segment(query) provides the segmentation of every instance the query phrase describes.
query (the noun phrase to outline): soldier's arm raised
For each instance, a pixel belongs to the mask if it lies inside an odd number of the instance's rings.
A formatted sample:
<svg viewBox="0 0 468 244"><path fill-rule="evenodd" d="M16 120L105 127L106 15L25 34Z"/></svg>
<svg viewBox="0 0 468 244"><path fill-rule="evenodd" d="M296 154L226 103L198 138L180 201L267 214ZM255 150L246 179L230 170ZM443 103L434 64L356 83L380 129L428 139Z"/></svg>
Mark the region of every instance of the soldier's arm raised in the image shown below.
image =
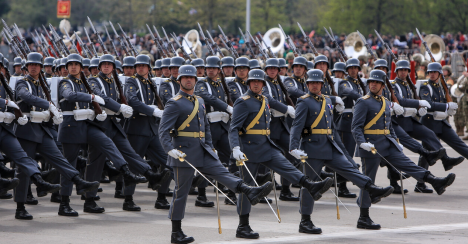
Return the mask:
<svg viewBox="0 0 468 244"><path fill-rule="evenodd" d="M67 81L61 81L60 83L59 90L59 94L66 100L72 102L84 102L91 103L92 101L92 95L87 93L73 91L71 84Z"/></svg>
<svg viewBox="0 0 468 244"><path fill-rule="evenodd" d="M284 84L286 88L288 93L291 97L298 98L306 94L306 93L299 89L295 86L295 81L291 78L289 77L285 79Z"/></svg>
<svg viewBox="0 0 468 244"><path fill-rule="evenodd" d="M137 84L139 81L133 78L129 78L126 82L125 87L125 94L127 99L128 105L132 107L137 113L142 113L148 116L153 116L154 108L151 107L146 104L142 101L140 101L140 97L138 95L138 91L139 87Z"/></svg>
<svg viewBox="0 0 468 244"><path fill-rule="evenodd" d="M204 101L207 106L211 106L218 110L226 111L227 113L228 104L220 99L211 94L209 94L207 86L205 82L203 81L198 81L195 87L195 91L194 94L203 98ZM222 87L218 89L223 89Z"/></svg>
<svg viewBox="0 0 468 244"><path fill-rule="evenodd" d="M276 110L282 113L286 113L288 108L287 105L286 105L275 99L269 94L268 89L267 87L263 87L262 94L266 97L267 97L270 107L271 108Z"/></svg>
<svg viewBox="0 0 468 244"><path fill-rule="evenodd" d="M36 96L32 94L31 93L28 89L28 87L25 80L20 80L16 86L16 93L18 98L20 98L16 100L22 100L29 105L30 105L44 109L48 109L50 105L48 101L45 99Z"/></svg>
<svg viewBox="0 0 468 244"><path fill-rule="evenodd" d="M300 97L297 101L296 108L296 112L295 114L296 116L291 127L290 141L290 145L289 150L299 149L301 142L301 138L302 130L304 129L305 125L308 115L308 106L306 102L301 98ZM321 111L316 111L319 112Z"/></svg>
<svg viewBox="0 0 468 244"><path fill-rule="evenodd" d="M344 80L340 82L338 90L338 93L340 97L347 97L352 99L355 100L359 99L362 95L357 91L352 88L354 87L349 87L348 81Z"/></svg>
<svg viewBox="0 0 468 244"><path fill-rule="evenodd" d="M427 85L422 84L420 88L420 95L419 93L420 98L426 100L432 106L426 110L433 112L434 111L440 111L445 112L447 109L447 104L445 103L434 102L432 99L431 93L430 91L429 84Z"/></svg>
<svg viewBox="0 0 468 244"><path fill-rule="evenodd" d="M99 96L104 99L105 103L105 105L102 105L102 106L115 112L117 112L120 110L121 104L114 100L110 97L106 96L101 90L101 87L98 81L96 80L99 78L92 78L88 80L88 81L92 90L95 95ZM116 92L118 91L113 91Z"/></svg>

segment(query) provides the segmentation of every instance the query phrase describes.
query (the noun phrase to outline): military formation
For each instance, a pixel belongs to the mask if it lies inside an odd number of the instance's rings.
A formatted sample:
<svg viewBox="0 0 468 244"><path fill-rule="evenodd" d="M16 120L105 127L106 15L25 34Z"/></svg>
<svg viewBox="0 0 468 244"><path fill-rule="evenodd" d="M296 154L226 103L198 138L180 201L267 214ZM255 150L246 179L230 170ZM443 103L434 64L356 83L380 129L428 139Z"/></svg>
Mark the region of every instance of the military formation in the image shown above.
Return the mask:
<svg viewBox="0 0 468 244"><path fill-rule="evenodd" d="M32 190L35 184L37 198L51 194L50 201L58 203L58 216L80 216L69 204L74 185L83 202L83 213L105 213L105 208L98 205L100 182L115 182L115 198L123 199L122 209L126 211L140 211L135 185L147 183L149 188L158 192L154 207L167 212L172 224L171 243L190 243L195 239L183 233L182 227L188 195L196 195L195 207L217 207L219 216L219 193L225 204L235 206L240 219L235 237L253 239L261 237L249 223L250 213L257 203L267 204L279 221L278 201L296 201L301 217L299 233L320 234L323 230L315 225L321 220L312 218L315 203L330 189L336 197L337 210L340 197L355 198L360 211L357 229L381 229L370 217L370 207L391 194L404 194L409 192L398 184L410 177L417 179L414 192L443 194L456 178L454 173L439 177L434 176L428 169L440 160L447 172L468 157L468 146L461 140L448 122L450 116L456 115L459 106L448 96L441 64L431 61L427 66L427 78L416 91L407 77L412 68L407 60L395 60L397 78L389 80L390 65L384 59L376 59L367 79L360 77L361 68L360 60L342 55L342 62L335 63L333 70L327 57L316 53L313 62L295 52L287 55L288 61L267 50L257 50L262 55L240 56L227 44L222 50L207 38L208 55L204 58L196 57L196 53L176 52L173 46L153 36L164 58L152 61L148 55L140 53L128 41L125 57L111 55L103 45L103 54L84 45L80 55L73 40L70 46L55 38L52 30L51 46L44 45L41 53L31 51L20 34L6 38L16 56L10 76L8 61L0 54L0 150L4 159L0 165L0 198L13 198L17 204L15 219L33 220L34 208L25 206L38 204ZM387 167L389 186L378 186L374 184L378 167ZM404 147L420 156L417 164L402 153ZM449 157L440 139L462 156L454 158ZM216 190L217 202L209 201L205 192L212 187ZM358 194L350 192L346 186L348 180L361 189ZM299 197L293 194L290 187L300 187ZM275 201L267 197L274 190ZM281 182L276 182L275 173L280 176ZM353 157L361 158L360 164Z"/></svg>

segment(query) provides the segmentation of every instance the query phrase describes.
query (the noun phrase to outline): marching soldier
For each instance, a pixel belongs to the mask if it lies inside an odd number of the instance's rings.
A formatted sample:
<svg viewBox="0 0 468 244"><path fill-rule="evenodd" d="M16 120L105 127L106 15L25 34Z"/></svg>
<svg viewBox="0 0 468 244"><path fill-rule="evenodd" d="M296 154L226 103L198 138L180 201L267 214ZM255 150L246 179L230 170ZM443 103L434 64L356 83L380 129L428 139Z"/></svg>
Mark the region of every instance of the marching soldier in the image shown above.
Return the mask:
<svg viewBox="0 0 468 244"><path fill-rule="evenodd" d="M66 67L67 60L66 56L65 58L60 59L60 65L58 67L59 73L61 77L66 77L68 75L68 71Z"/></svg>
<svg viewBox="0 0 468 244"><path fill-rule="evenodd" d="M162 76L162 72L161 67L162 61L163 60L159 59L157 60L156 60L153 68L154 76L155 77L160 77Z"/></svg>
<svg viewBox="0 0 468 244"><path fill-rule="evenodd" d="M251 70L256 69L261 69L261 67L259 61L256 59L252 59L250 60L249 61L249 66Z"/></svg>
<svg viewBox="0 0 468 244"><path fill-rule="evenodd" d="M336 62L334 65L333 69L332 71L335 78L340 79L345 79L346 75L346 69L345 71L346 65L346 64L342 62Z"/></svg>
<svg viewBox="0 0 468 244"><path fill-rule="evenodd" d="M260 187L252 187L247 185L240 179L230 174L226 168L220 162L212 143L210 127L206 113L204 100L200 97L194 95L194 88L197 80L196 73L196 68L190 65L184 65L179 68L180 75L177 78L181 88L177 95L166 103L165 110L160 122L159 133L163 147L170 157L168 163L173 168L175 175L175 184L174 194L168 216L172 222L172 228L171 243L189 243L194 241L194 237L187 237L183 232L181 228L181 221L184 216L187 198L195 168L205 175L218 181L236 193L244 193L247 199L254 205L262 198L269 194L272 189L272 183L269 182Z"/></svg>
<svg viewBox="0 0 468 244"><path fill-rule="evenodd" d="M91 59L91 62L89 66L90 76L85 76L88 78L98 75L99 71L98 67L99 63L99 58L95 58Z"/></svg>
<svg viewBox="0 0 468 244"><path fill-rule="evenodd" d="M249 62L248 58L242 57L235 59L235 68L234 68L236 76L232 81L228 82L228 84L232 101L235 101L243 94L248 90L246 83L248 77L248 73L250 69Z"/></svg>
<svg viewBox="0 0 468 244"><path fill-rule="evenodd" d="M203 59L199 58L192 60L191 65L193 65L197 70L197 77L205 77L205 64Z"/></svg>
<svg viewBox="0 0 468 244"><path fill-rule="evenodd" d="M84 180L79 176L79 172L69 163L57 146L49 127L44 124L52 117L54 124L60 124L63 120L62 115L52 102L46 100L45 92L40 84L40 70L43 66L42 61L42 55L38 53L33 52L27 55L27 61L26 65L28 69L29 75L18 81L15 88L17 100L20 108L29 118L30 123L24 125L17 128L16 133L19 142L29 157L34 158L37 152L43 157L59 171L61 176L61 183L62 187L69 186L69 189L62 189L61 193L62 197L59 209L58 214L62 216L78 216L78 213L72 209L69 205L73 184L76 185L77 194L81 195L89 191L96 190L99 186L99 182L89 182ZM22 192L27 190L29 186L29 179L26 177L21 179L21 183L17 190Z"/></svg>
<svg viewBox="0 0 468 244"><path fill-rule="evenodd" d="M113 69L116 69L113 56L108 53L100 57L100 62L98 67L100 71L99 76L89 79L92 91L102 98L106 102L103 106L107 115L106 119L95 121L99 126L105 129L105 133L112 141L128 163L131 171L144 175L148 180L155 191L160 187L161 182L165 182L170 175L170 172L165 171L160 174L153 172L148 164L144 161L142 157L137 154L130 144L124 131L121 125L117 119L118 113L122 114L124 118L128 118L133 115L133 111L132 107L125 104L120 104L119 90L115 81L111 78ZM88 150L89 152L89 158L86 170L86 179L99 180L106 160L106 155L98 148L90 146ZM133 202L132 194L125 196L125 201L123 205L123 210L132 211L139 211L142 209ZM86 196L85 210L88 202L95 206L94 198L97 192L88 192ZM94 207L86 209L92 212L104 212L104 208ZM135 185L132 181L128 182L124 179L124 187Z"/></svg>
<svg viewBox="0 0 468 244"><path fill-rule="evenodd" d="M44 70L46 78L50 78L53 77L53 73L52 69L53 61L56 59L52 57L48 57L44 59Z"/></svg>
<svg viewBox="0 0 468 244"><path fill-rule="evenodd" d="M288 76L287 71L288 70L288 66L285 59L283 58L278 58L280 70L279 75L284 76Z"/></svg>
<svg viewBox="0 0 468 244"><path fill-rule="evenodd" d="M21 57L17 57L15 58L14 59L14 65L13 63L14 72L13 76L22 76L22 72L21 69L22 63L21 65L22 60Z"/></svg>
<svg viewBox="0 0 468 244"><path fill-rule="evenodd" d="M135 73L135 67L136 58L132 56L128 56L123 59L123 66L122 64L123 71L123 75L128 77L132 77Z"/></svg>
<svg viewBox="0 0 468 244"><path fill-rule="evenodd" d="M83 64L83 70L85 77L89 77L91 74L91 73L89 69L89 68L91 64L91 60L87 58L83 58L82 62Z"/></svg>
<svg viewBox="0 0 468 244"><path fill-rule="evenodd" d="M165 166L167 161L167 156L160 142L158 130L160 119L163 113L163 108L162 103L157 94L156 88L151 82L149 78L150 64L150 58L146 55L138 55L135 62L136 74L127 80L125 86L126 96L129 104L134 110L133 116L129 118L125 125L125 129L129 141L136 153L143 158L146 154L151 161ZM171 179L169 176L162 182L162 186L158 190L158 197L155 204L155 208L160 209L169 209L169 204L166 199L166 196ZM135 185L124 188L123 192L126 198L134 194L135 189Z"/></svg>
<svg viewBox="0 0 468 244"><path fill-rule="evenodd" d="M241 98L235 101L234 108L233 118L229 132L229 140L233 152L233 156L236 160L245 161L248 157L248 163L244 162L244 166L240 167L241 176L247 184L253 184L253 180L251 176L247 171L246 166L255 178L259 166L263 165L271 169L287 179L290 183L299 184L307 190L315 200L319 200L324 192L328 190L332 183L332 179L328 178L320 182L314 182L306 176L290 163L282 153L280 148L270 139L270 117L271 119L269 100L266 96L262 95L262 89L267 85L264 79L265 73L261 70L250 70L247 82L249 89ZM253 239L259 238L259 234L253 231L249 224L249 214L251 209L251 205L245 195L240 194L238 198L237 209L239 216L239 223L235 237Z"/></svg>
<svg viewBox="0 0 468 244"><path fill-rule="evenodd" d="M307 70L307 62L306 58L302 57L295 57L292 66L293 75L292 76L285 79L284 83L290 97L293 101L295 105L297 100L297 99L302 96L306 94L307 89L305 85L305 77Z"/></svg>
<svg viewBox="0 0 468 244"><path fill-rule="evenodd" d="M235 76L234 71L234 66L235 68L234 62L234 58L230 57L231 56L226 56L221 59L221 68L223 73L225 77L233 77Z"/></svg>
<svg viewBox="0 0 468 244"><path fill-rule="evenodd" d="M123 72L122 68L122 64L119 60L115 60L116 72L118 74L122 74Z"/></svg>
<svg viewBox="0 0 468 244"><path fill-rule="evenodd" d="M163 82L161 82L159 90L159 96L164 104L170 99L177 94L180 88L179 84L176 80L178 75L178 71L179 67L183 65L185 61L182 57L174 57L170 59L170 66L169 64L170 75L169 79L168 79ZM163 69L163 73L165 77L169 77L164 74L164 67ZM164 62L166 59L163 60L163 64L164 66Z"/></svg>
<svg viewBox="0 0 468 244"><path fill-rule="evenodd" d="M171 58L165 58L161 60L161 68L162 74L161 78L169 78L171 76L171 72L169 68L171 62Z"/></svg>
<svg viewBox="0 0 468 244"><path fill-rule="evenodd" d="M296 108L296 117L291 128L291 141L290 150L292 155L298 159L307 158L307 168L304 164L305 173L314 181L318 181L321 177L315 172L320 172L322 167L325 165L351 181L360 188L369 192L372 197L380 199L389 196L394 189L390 186L383 188L377 187L369 177L365 176L349 161L342 148L337 144L333 134L333 100L340 97L330 97L321 93L324 85L324 80L323 72L317 69L313 69L307 72L308 79L306 81L309 93L299 98ZM299 228L299 233L319 234L323 231L314 225L311 220L311 215L313 211L314 199L304 188L301 193L301 204L300 212L302 216ZM318 149L321 153L316 153Z"/></svg>
<svg viewBox="0 0 468 244"><path fill-rule="evenodd" d="M425 169L416 165L407 157L402 152L403 146L399 144L391 123L391 102L381 95L385 85L386 73L380 70L372 70L368 81L369 93L364 97L357 99L354 109L354 116L352 122L352 132L359 147L355 156L361 157L363 173L368 176L375 182L376 174L382 159L393 166L398 170L403 171L418 180L422 180L431 184L439 195L443 194L446 188L452 184L455 179L455 174L451 173L445 178L436 177ZM372 203L376 203L379 199L372 196L366 191L361 190L357 202L360 208L360 216L357 224L357 228L368 229L380 229L380 225L373 222L369 216L369 209Z"/></svg>
<svg viewBox="0 0 468 244"><path fill-rule="evenodd" d="M287 105L287 98L282 89L282 81L279 75L279 61L275 58L271 58L266 60L265 73L266 71L265 83L266 85L263 89L263 94L268 100L270 107L271 117L270 126L272 133L270 134L270 138L284 153L288 161L293 165L297 165L298 163L293 156L287 153L289 150L289 138L290 134L289 127L286 121L286 117L295 118L295 110L293 106ZM280 200L287 201L299 201L299 198L294 196L290 189L291 184L283 175L281 178L281 183L282 187L280 195Z"/></svg>
<svg viewBox="0 0 468 244"><path fill-rule="evenodd" d="M292 76L294 74L293 65L295 58L295 56L293 52L288 52L286 55L285 59L286 59L288 67L287 70L287 76Z"/></svg>

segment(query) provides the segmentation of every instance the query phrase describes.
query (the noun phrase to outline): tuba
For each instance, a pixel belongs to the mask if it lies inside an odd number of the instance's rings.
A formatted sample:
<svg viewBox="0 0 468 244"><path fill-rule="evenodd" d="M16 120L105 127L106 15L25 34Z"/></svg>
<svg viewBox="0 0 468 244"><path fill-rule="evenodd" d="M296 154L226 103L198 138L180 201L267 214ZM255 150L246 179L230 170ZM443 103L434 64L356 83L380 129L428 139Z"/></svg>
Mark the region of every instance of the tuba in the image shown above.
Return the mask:
<svg viewBox="0 0 468 244"><path fill-rule="evenodd" d="M263 36L263 38L265 42L268 46L270 46L272 53L278 57L282 57L283 56L284 48L285 38L280 29L276 27L275 28L269 29ZM265 45L263 44L262 44L264 49L267 49Z"/></svg>
<svg viewBox="0 0 468 244"><path fill-rule="evenodd" d="M351 32L346 38L344 44L344 50L346 54L349 58L357 58L362 55L367 56L367 49L365 45L365 42L364 44L361 37L360 37L358 32Z"/></svg>
<svg viewBox="0 0 468 244"><path fill-rule="evenodd" d="M423 38L425 39L424 40L428 45L436 62L439 62L443 57L443 56L445 49L445 44L442 38L438 36L433 34L430 34ZM429 54L427 53L424 45L421 45L420 52L425 54L425 56L426 60L431 61Z"/></svg>
<svg viewBox="0 0 468 244"><path fill-rule="evenodd" d="M193 29L186 33L185 38L188 41L186 42L184 41L182 41L182 45L184 49L187 54L191 54L191 51L189 47L191 47L198 57L201 58L202 56L202 44L201 44L198 31L194 29ZM191 45L187 47L187 43L188 42L188 45Z"/></svg>

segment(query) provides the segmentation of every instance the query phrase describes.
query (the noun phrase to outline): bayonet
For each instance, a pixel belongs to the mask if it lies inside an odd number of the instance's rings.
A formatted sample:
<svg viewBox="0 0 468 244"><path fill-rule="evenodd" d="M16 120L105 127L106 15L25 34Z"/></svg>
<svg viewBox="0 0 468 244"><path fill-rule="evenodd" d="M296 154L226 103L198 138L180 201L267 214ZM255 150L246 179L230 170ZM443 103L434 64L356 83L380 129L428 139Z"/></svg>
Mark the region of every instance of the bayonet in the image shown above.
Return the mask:
<svg viewBox="0 0 468 244"><path fill-rule="evenodd" d="M209 52L212 54L210 55L215 55L215 53L210 44L208 38L207 40L204 34L203 30L198 22L199 31L200 29L200 34L203 40L204 41L205 41L207 48L208 46Z"/></svg>
<svg viewBox="0 0 468 244"><path fill-rule="evenodd" d="M104 53L107 54L109 53L106 46L104 44L99 34L96 30L90 18L88 17L87 17L91 27L94 33L96 34L99 44L102 46L103 50Z"/></svg>
<svg viewBox="0 0 468 244"><path fill-rule="evenodd" d="M184 36L183 39L184 40L188 47L191 51L191 53L196 57L194 58L198 58L198 57L187 40L186 39Z"/></svg>
<svg viewBox="0 0 468 244"><path fill-rule="evenodd" d="M104 25L105 30L107 35L109 38L109 40L111 43L117 59L120 59L122 61L121 57L118 53L114 43L111 36L110 35L106 26Z"/></svg>
<svg viewBox="0 0 468 244"><path fill-rule="evenodd" d="M120 35L119 36L111 21L109 21L109 23L113 30L116 36L118 37L121 44L121 46L125 52L127 56L130 56L127 47L124 42L125 42Z"/></svg>
<svg viewBox="0 0 468 244"><path fill-rule="evenodd" d="M206 30L207 33L212 43L212 45L216 47L219 52L222 58L223 56L224 58L224 55L221 51L219 47L212 37L208 30Z"/></svg>
<svg viewBox="0 0 468 244"><path fill-rule="evenodd" d="M162 57L165 57L166 55L164 53L160 43L159 42L159 41L154 35L151 29L148 24L146 24L147 28L148 29L153 40L156 44L157 45L158 51Z"/></svg>
<svg viewBox="0 0 468 244"><path fill-rule="evenodd" d="M98 58L98 55L96 50L94 44L90 38L88 33L86 27L84 27L84 31L90 44L91 44L95 58Z"/></svg>
<svg viewBox="0 0 468 244"><path fill-rule="evenodd" d="M281 25L279 23L279 26L288 43L293 51L295 55L299 55L299 49L298 51L295 45L289 36L287 35L286 34L283 29Z"/></svg>
<svg viewBox="0 0 468 244"><path fill-rule="evenodd" d="M172 42L170 42L170 39L169 39L165 30L164 27L161 27L165 36L166 40L168 44L171 48L172 50L174 55L177 56L177 53L174 48Z"/></svg>
<svg viewBox="0 0 468 244"><path fill-rule="evenodd" d="M229 40L220 26L218 25L219 30L221 31L222 35L223 36L225 40L223 42L228 49L230 49L231 53L233 54L234 58L238 58L239 56L237 52L234 47L233 47L231 42ZM224 39L222 38L221 38L222 40ZM226 45L227 44L229 45Z"/></svg>
<svg viewBox="0 0 468 244"><path fill-rule="evenodd" d="M181 49L182 52L184 56L185 56L191 61L192 61L191 57L189 55L185 50L181 44L178 40L176 35L174 34L176 33L171 33L171 34L173 38L175 43L178 45L179 49Z"/></svg>
<svg viewBox="0 0 468 244"><path fill-rule="evenodd" d="M133 52L135 55L135 56L139 55L139 53L134 46L130 41L129 35L128 37L126 33L123 29L119 23L118 22L119 27L121 30L124 36L127 41L127 43L129 47Z"/></svg>
<svg viewBox="0 0 468 244"><path fill-rule="evenodd" d="M251 45L250 41L248 41L241 28L239 27L240 32L250 52L250 55L253 57L255 57L255 55L251 46Z"/></svg>
<svg viewBox="0 0 468 244"><path fill-rule="evenodd" d="M315 56L318 56L319 54L312 42L308 35L306 35L306 34L299 22L297 22L298 25L304 37L304 40L306 40Z"/></svg>

